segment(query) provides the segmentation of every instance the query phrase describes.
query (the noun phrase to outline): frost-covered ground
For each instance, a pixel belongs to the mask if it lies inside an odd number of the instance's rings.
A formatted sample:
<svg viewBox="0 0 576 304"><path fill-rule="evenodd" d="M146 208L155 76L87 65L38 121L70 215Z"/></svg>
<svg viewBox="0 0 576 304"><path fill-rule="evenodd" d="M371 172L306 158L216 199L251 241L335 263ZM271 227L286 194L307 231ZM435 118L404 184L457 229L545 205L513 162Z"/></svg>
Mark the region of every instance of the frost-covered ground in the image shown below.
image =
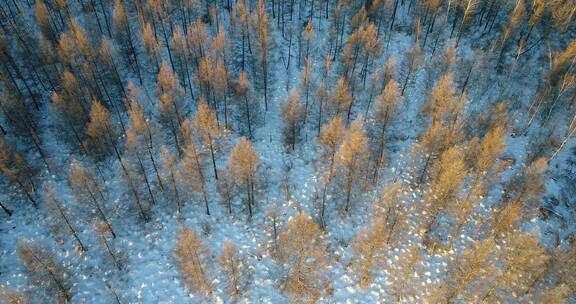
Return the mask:
<svg viewBox="0 0 576 304"><path fill-rule="evenodd" d="M58 132L48 115L42 120L42 136L52 161L57 169L52 176L43 171L42 179L52 184L67 207L82 238L88 245L88 250L81 255L75 248L74 240L64 232L54 233L54 218L47 215L43 204L36 210L11 188L4 188L0 199L16 212L10 218L0 215L0 283L23 292L31 284L18 258L16 247L20 239L36 240L52 249L69 272L74 303L114 303L114 291L123 303L185 303L228 302L227 294L219 280L217 267L213 267L214 294L211 300L189 294L182 285L173 255L175 236L181 226L189 227L201 233L214 257L218 256L225 241L232 240L240 250L243 262L247 264L253 275L253 282L239 301L249 303L287 303L290 299L277 285L281 267L270 256L269 250L272 240L272 223L267 214L272 209L279 211L279 227L302 209L316 218L318 214L317 198L320 185L320 176L315 166L318 155L314 128L307 129L307 139L297 144L295 152L286 151L282 136L281 104L288 94L287 88L300 83L300 72L293 57L289 70L285 70L286 42L272 21L273 55L271 70L271 98L269 110L263 114L263 121L254 134L254 145L261 159L264 187L260 190L253 219L249 220L240 199L235 197L234 214L229 216L225 207L220 204L214 185L209 186L212 212L208 217L199 202L187 202L180 215L176 214L174 203L163 199L153 208L150 222L142 222L125 195L123 178L117 162L111 158L102 166L106 177L105 192L108 203L105 208L118 235L112 242L125 266L122 271L117 271L101 247L89 220L94 211L78 204L70 193L66 179L70 159L78 158L56 137ZM537 87L538 78L530 75L541 73L547 50L543 46L534 49L516 68L512 76L495 74L484 75L482 70L472 75L467 112L471 117L504 100L509 100L513 108L511 120L514 127L507 139L506 157L513 158L516 162L502 174L506 180L516 168L523 166L530 148L530 139L540 135L536 125L524 133L519 130L526 120L526 110ZM354 256L348 246L358 230L370 222L373 203L381 194L381 186L355 199L351 214L344 214L337 205L329 212L325 237L329 244L329 254L334 262L329 266L333 292L320 300L327 303L356 303L395 302L387 271L378 272L372 286L361 290L347 266ZM399 114L388 130L387 163L382 178L384 182L402 179L409 184L415 180L411 148L426 127L421 116L421 108L435 79L429 80L425 70L434 64L428 49L423 69L418 70L401 103ZM550 163L546 185L548 191L542 204L550 211L547 218L529 224L540 227L545 244L555 244L575 234L574 199L569 197L568 181L561 176L574 173L574 165L568 162L574 143L573 139L565 150ZM430 255L418 264L411 279L413 286L431 285L440 281L445 273L447 265L459 248L473 240L462 234L454 250ZM401 64L405 51L413 44L413 37L408 34L406 5L399 10L401 18L382 57L372 64L381 67L389 56L394 56ZM326 45L328 20L322 19L322 30L318 32L313 53L315 72L320 73L322 52ZM420 242L420 236L412 235L415 229L409 229L405 247L391 249L385 263L392 268L411 243ZM476 41L495 37L478 37L473 28L457 50L462 61L474 55L471 46ZM409 187L405 196L407 210L415 211L422 198L421 190ZM227 143L218 156L218 167L225 168L230 148L239 136L233 132L226 139ZM488 206L500 197L501 185L494 187L486 201ZM421 302L423 288L405 302ZM153 95L155 85L152 79L147 79L147 90ZM363 114L364 102L354 109L355 114ZM365 100L367 94L361 90L358 100ZM416 214L411 214L407 221L416 221ZM565 126L558 126L556 132L562 132ZM407 225L416 228L417 222Z"/></svg>

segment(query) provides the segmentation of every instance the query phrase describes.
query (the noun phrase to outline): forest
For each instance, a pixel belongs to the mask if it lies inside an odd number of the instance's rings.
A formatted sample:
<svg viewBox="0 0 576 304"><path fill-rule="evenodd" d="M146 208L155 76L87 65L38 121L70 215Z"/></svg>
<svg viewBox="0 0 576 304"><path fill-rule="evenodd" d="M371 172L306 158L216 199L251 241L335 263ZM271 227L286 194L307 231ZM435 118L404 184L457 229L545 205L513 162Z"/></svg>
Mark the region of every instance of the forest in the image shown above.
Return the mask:
<svg viewBox="0 0 576 304"><path fill-rule="evenodd" d="M3 0L0 9L0 304L68 303L576 303L576 0Z"/></svg>

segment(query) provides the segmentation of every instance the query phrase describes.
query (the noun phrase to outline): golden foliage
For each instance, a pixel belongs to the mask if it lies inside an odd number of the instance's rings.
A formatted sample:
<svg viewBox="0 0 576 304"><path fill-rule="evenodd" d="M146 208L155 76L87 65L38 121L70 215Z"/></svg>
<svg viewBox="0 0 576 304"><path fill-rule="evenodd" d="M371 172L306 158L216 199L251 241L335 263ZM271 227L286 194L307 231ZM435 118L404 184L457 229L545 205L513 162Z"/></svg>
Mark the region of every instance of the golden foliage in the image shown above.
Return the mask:
<svg viewBox="0 0 576 304"><path fill-rule="evenodd" d="M276 258L283 263L284 268L287 272L285 286L285 290L293 296L296 302L303 301L314 298L318 292L324 289L326 283L323 271L328 264L328 261L325 255L325 242L322 237L320 231L320 227L305 213L300 213L287 222L278 239L278 250Z"/></svg>
<svg viewBox="0 0 576 304"><path fill-rule="evenodd" d="M174 250L174 254L177 266L180 272L184 286L192 293L201 295L210 296L212 292L212 287L209 280L208 265L210 265L210 253L203 240L194 230L187 228L182 228L178 233Z"/></svg>

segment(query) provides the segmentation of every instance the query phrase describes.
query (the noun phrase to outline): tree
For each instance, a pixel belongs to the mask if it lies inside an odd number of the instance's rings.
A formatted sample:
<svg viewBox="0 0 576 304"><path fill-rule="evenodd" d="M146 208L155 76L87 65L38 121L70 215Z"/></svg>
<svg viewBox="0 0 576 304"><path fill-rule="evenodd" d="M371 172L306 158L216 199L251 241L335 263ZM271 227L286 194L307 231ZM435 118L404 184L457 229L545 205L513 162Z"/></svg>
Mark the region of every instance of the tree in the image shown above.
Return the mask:
<svg viewBox="0 0 576 304"><path fill-rule="evenodd" d="M141 35L141 43L148 58L152 59L154 64L155 69L154 74L158 73L160 69L160 46L155 36L154 37L154 32L150 23L146 23L143 27L143 31Z"/></svg>
<svg viewBox="0 0 576 304"><path fill-rule="evenodd" d="M221 254L219 257L220 270L224 279L231 300L233 301L237 299L242 293L247 284L246 277L246 266L242 259L239 251L231 240L227 240L223 245Z"/></svg>
<svg viewBox="0 0 576 304"><path fill-rule="evenodd" d="M253 147L251 142L245 138L241 137L237 142L235 146L232 150L228 162L228 170L232 178L235 182L246 194L246 204L248 208L250 219L252 216L252 207L255 203L255 193L259 180L258 166L260 161L257 153Z"/></svg>
<svg viewBox="0 0 576 304"><path fill-rule="evenodd" d="M385 145L385 131L390 121L393 120L397 109L398 102L400 101L399 86L397 82L392 79L387 83L382 92L377 98L378 107L374 115L375 123L380 126L380 135L378 141L379 141L375 156L376 165L373 174L373 184L377 184L380 169L383 162Z"/></svg>
<svg viewBox="0 0 576 304"><path fill-rule="evenodd" d="M169 182L168 183L170 186L170 190L173 192L175 201L177 206L177 211L179 215L181 212L181 200L177 185L176 178L177 174L176 167L176 158L166 146L162 146L161 151L161 162L164 169L165 174L166 178Z"/></svg>
<svg viewBox="0 0 576 304"><path fill-rule="evenodd" d="M319 159L321 166L325 167L321 180L323 190L322 191L321 220L322 227L325 227L325 210L327 191L331 183L334 174L335 158L337 152L338 146L341 142L345 131L345 127L341 118L337 116L329 121L324 127L318 138L318 142L322 150L322 155Z"/></svg>
<svg viewBox="0 0 576 304"><path fill-rule="evenodd" d="M30 297L28 293L20 293L16 291L15 291L8 287L3 285L0 285L0 300L2 303L11 304L29 304L30 302Z"/></svg>
<svg viewBox="0 0 576 304"><path fill-rule="evenodd" d="M90 171L86 170L78 161L72 161L70 170L68 175L68 179L74 196L79 203L89 204L96 209L98 217L106 224L112 235L115 239L116 235L105 213L102 205L105 199L100 186Z"/></svg>
<svg viewBox="0 0 576 304"><path fill-rule="evenodd" d="M76 229L72 224L69 217L66 213L66 209L57 197L56 193L51 185L48 184L44 187L45 199L48 205L50 211L66 228L70 234L72 234L78 245L81 251L86 251L86 248L83 242L82 242Z"/></svg>
<svg viewBox="0 0 576 304"><path fill-rule="evenodd" d="M329 262L325 255L325 242L322 237L320 231L320 227L305 213L300 213L287 222L279 237L279 248L276 258L283 263L286 274L286 280L283 285L285 290L292 295L295 302L305 301L317 298L321 291L326 288L326 278L323 270L328 266Z"/></svg>
<svg viewBox="0 0 576 304"><path fill-rule="evenodd" d="M119 45L121 50L125 57L125 61L127 65L133 68L139 80L141 85L143 84L140 69L140 65L138 59L138 54L135 47L133 31L129 20L121 0L116 0L114 4L113 24L114 30L114 38L117 45Z"/></svg>
<svg viewBox="0 0 576 304"><path fill-rule="evenodd" d="M103 248L106 250L106 254L109 256L117 270L120 271L122 270L122 265L118 256L118 255L109 240L111 234L113 238L112 232L106 223L101 221L95 220L94 223L94 229L98 235L98 239Z"/></svg>
<svg viewBox="0 0 576 304"><path fill-rule="evenodd" d="M218 122L216 114L201 98L193 123L194 127L197 132L198 136L203 142L204 146L208 146L211 156L215 179L218 180L218 175L216 166L215 153L218 147L218 139L224 135L224 132Z"/></svg>
<svg viewBox="0 0 576 304"><path fill-rule="evenodd" d="M174 250L174 255L176 260L176 264L181 275L184 286L191 292L196 294L208 296L212 293L212 287L209 278L208 267L210 264L210 252L203 240L194 230L187 228L182 228L178 233Z"/></svg>
<svg viewBox="0 0 576 304"><path fill-rule="evenodd" d="M401 302L405 299L406 291L406 287L411 286L410 284L417 265L423 257L419 246L415 244L410 246L404 253L398 256L398 261L389 270L390 274L393 279L392 283L390 287L394 294L397 302Z"/></svg>
<svg viewBox="0 0 576 304"><path fill-rule="evenodd" d="M201 157L192 139L184 149L183 156L179 164L179 169L177 173L178 180L182 182L190 193L195 194L200 193L202 195L207 215L210 215L210 210L207 195L207 185ZM183 123L188 124L189 123L187 119Z"/></svg>
<svg viewBox="0 0 576 304"><path fill-rule="evenodd" d="M307 121L308 109L310 90L312 79L312 71L313 67L311 58L308 57L303 68L301 72L301 89L304 93L305 99L305 104L303 114L304 115L303 120L303 126L305 129Z"/></svg>
<svg viewBox="0 0 576 304"><path fill-rule="evenodd" d="M493 238L489 238L477 242L471 247L464 250L454 261L449 264L448 269L447 277L444 283L446 287L444 297L445 303L450 303L459 296L470 299L477 290L484 288L498 274L500 270L497 266L499 250Z"/></svg>
<svg viewBox="0 0 576 304"><path fill-rule="evenodd" d="M355 253L355 258L352 265L354 272L359 279L359 283L362 288L365 288L369 286L373 279L373 271L379 266L380 260L383 256L386 245L387 221L380 217L374 217L372 220L371 227L363 229L357 234L352 245L352 247Z"/></svg>
<svg viewBox="0 0 576 304"><path fill-rule="evenodd" d="M185 107L185 102L183 94L183 89L176 77L167 65L164 62L158 75L158 80L157 93L159 96L159 103L158 103L160 114L160 119L163 124L167 126L167 127L173 135L174 143L179 153L181 153L181 146L178 140L178 130L183 118L182 114Z"/></svg>
<svg viewBox="0 0 576 304"><path fill-rule="evenodd" d="M143 111L139 98L139 89L130 82L128 86L129 92L128 98L129 100L129 105L128 109L129 121L128 127L126 131L126 146L130 154L137 156L139 160L148 157L152 165L161 190L164 191L164 186L161 178L159 172L156 159L154 157L154 148L156 144L156 141L154 141L155 129L151 122ZM147 156L142 155L146 152Z"/></svg>
<svg viewBox="0 0 576 304"><path fill-rule="evenodd" d="M18 244L17 250L21 262L28 273L36 282L35 286L40 286L47 290L50 293L54 293L59 301L63 301L67 302L71 300L70 288L67 280L68 276L65 271L55 259L54 254L47 248L35 241L21 240Z"/></svg>
<svg viewBox="0 0 576 304"><path fill-rule="evenodd" d="M532 281L536 274L541 271L547 259L544 249L539 243L539 235L534 233L518 233L507 238L508 245L504 247L500 258L504 266L502 270L484 295L481 297L482 301L501 300L506 299L497 294L500 289L506 294L510 294L517 293L525 289Z"/></svg>
<svg viewBox="0 0 576 304"><path fill-rule="evenodd" d="M36 187L33 178L36 173L31 165L15 148L13 144L9 143L3 135L0 135L0 174L9 178L10 183L16 184L19 190L23 192L29 201L37 208L37 202L32 196Z"/></svg>
<svg viewBox="0 0 576 304"><path fill-rule="evenodd" d="M361 116L351 123L351 125L343 137L342 143L335 156L337 175L341 177L341 181L345 194L345 211L350 212L351 200L353 192L357 191L361 176L362 169L366 160L367 146L367 140L364 131Z"/></svg>
<svg viewBox="0 0 576 304"><path fill-rule="evenodd" d="M285 144L291 147L292 151L295 149L295 145L298 140L298 138L303 117L304 116L300 102L300 97L296 88L292 88L289 95L282 105L282 116L284 124L284 130L283 128L284 138Z"/></svg>
<svg viewBox="0 0 576 304"><path fill-rule="evenodd" d="M419 43L415 43L406 53L405 58L405 75L404 82L402 86L401 94L403 97L407 85L412 76L417 68L422 64L423 60L423 53L420 47Z"/></svg>
<svg viewBox="0 0 576 304"><path fill-rule="evenodd" d="M239 76L239 78L236 90L237 93L243 101L244 105L244 110L246 118L246 123L248 130L248 138L250 139L253 137L252 132L252 124L253 119L251 114L253 110L252 111L253 106L251 106L248 98L248 94L250 86L250 83L246 72L242 71Z"/></svg>
<svg viewBox="0 0 576 304"><path fill-rule="evenodd" d="M330 98L331 104L336 115L338 115L342 112L348 109L349 106L352 102L352 96L350 90L346 81L344 77L340 77L334 87L330 92Z"/></svg>
<svg viewBox="0 0 576 304"><path fill-rule="evenodd" d="M424 237L424 242L428 245L430 245L429 233L439 214L448 208L458 198L459 192L463 186L467 168L464 159L463 147L455 145L444 152L441 156L439 162L435 163L432 169L432 176L430 184L430 189L425 217L422 221L423 226L422 230Z"/></svg>
<svg viewBox="0 0 576 304"><path fill-rule="evenodd" d="M256 41L259 52L259 61L260 61L263 84L265 106L265 110L268 111L268 77L269 69L268 65L269 57L269 51L271 40L269 36L269 23L264 0L259 0L257 6L252 15L252 24L255 31Z"/></svg>
<svg viewBox="0 0 576 304"><path fill-rule="evenodd" d="M111 126L111 114L98 100L93 99L90 114L90 120L86 127L86 134L89 139L91 144L89 146L92 153L99 158L103 158L114 151L109 147L116 145L116 135Z"/></svg>
<svg viewBox="0 0 576 304"><path fill-rule="evenodd" d="M220 57L218 57L214 69L215 69L212 82L217 96L218 101L223 102L224 110L224 128L227 129L229 124L228 119L228 107L229 81L228 79L229 77L224 60Z"/></svg>

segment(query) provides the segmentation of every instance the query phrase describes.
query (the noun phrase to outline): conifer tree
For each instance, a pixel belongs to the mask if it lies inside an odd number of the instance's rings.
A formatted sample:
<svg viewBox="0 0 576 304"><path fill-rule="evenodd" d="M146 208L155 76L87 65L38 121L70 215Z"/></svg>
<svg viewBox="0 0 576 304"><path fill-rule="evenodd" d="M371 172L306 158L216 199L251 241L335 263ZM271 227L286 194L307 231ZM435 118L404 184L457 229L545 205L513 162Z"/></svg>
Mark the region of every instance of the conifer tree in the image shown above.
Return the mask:
<svg viewBox="0 0 576 304"><path fill-rule="evenodd" d="M264 0L259 0L256 9L255 9L251 18L253 27L255 31L256 41L259 52L259 60L261 68L261 74L263 85L265 108L266 112L268 109L268 104L269 96L268 98L269 66L269 50L271 42L269 31L269 18L266 9Z"/></svg>
<svg viewBox="0 0 576 304"><path fill-rule="evenodd" d="M92 207L97 210L97 216L105 223L113 237L115 238L116 234L113 229L107 217L104 212L104 207L105 199L100 186L91 172L86 169L77 161L72 161L71 168L68 175L68 179L74 196L79 203L89 204Z"/></svg>
<svg viewBox="0 0 576 304"><path fill-rule="evenodd" d="M242 100L244 111L246 118L246 123L248 131L248 137L250 140L253 136L252 131L253 120L252 111L252 107L249 102L248 95L250 84L247 73L243 71L240 73L238 83L236 90L237 93Z"/></svg>
<svg viewBox="0 0 576 304"><path fill-rule="evenodd" d="M380 128L377 150L375 156L376 165L374 169L372 180L374 185L377 183L381 166L383 162L385 145L385 131L390 121L393 120L397 109L398 102L400 101L399 86L397 82L393 79L388 82L383 90L381 95L377 97L377 101L378 105L377 110L374 115L375 122Z"/></svg>
<svg viewBox="0 0 576 304"><path fill-rule="evenodd" d="M435 163L432 169L432 176L430 184L430 192L426 215L424 220L422 220L423 225L424 240L427 245L430 245L429 233L439 214L443 212L449 206L458 198L459 192L463 186L467 168L464 159L463 147L455 145L444 152L441 156L439 161Z"/></svg>
<svg viewBox="0 0 576 304"><path fill-rule="evenodd" d="M184 286L192 293L200 295L210 296L212 292L212 287L210 281L209 267L210 263L210 252L203 240L194 230L187 228L182 228L178 233L174 250L174 254L177 266L180 272Z"/></svg>
<svg viewBox="0 0 576 304"><path fill-rule="evenodd" d="M325 242L322 237L320 231L320 227L305 213L300 213L287 222L283 230L279 235L277 259L284 264L284 268L286 272L286 280L283 285L285 290L292 295L295 302L313 300L319 292L326 288L326 278L323 270L330 263L325 255Z"/></svg>
<svg viewBox="0 0 576 304"><path fill-rule="evenodd" d="M308 57L303 68L301 72L301 89L304 94L305 98L304 108L303 115L304 115L303 120L303 128L306 129L307 117L308 113L309 97L311 88L312 76L312 60Z"/></svg>
<svg viewBox="0 0 576 304"><path fill-rule="evenodd" d="M476 292L494 279L494 276L499 273L498 263L499 250L493 238L489 238L477 242L470 248L465 249L448 267L447 278L444 283L446 288L444 293L446 303L450 303L460 296L466 299L470 299Z"/></svg>
<svg viewBox="0 0 576 304"><path fill-rule="evenodd" d="M154 149L157 144L154 138L156 134L155 129L150 120L146 116L139 100L139 89L130 82L128 86L129 94L129 105L128 109L129 121L128 127L126 131L126 146L130 154L135 155L143 161L143 159L148 158L152 165L159 185L161 190L164 191L164 185L158 169L157 161L154 156ZM147 153L147 157L143 155Z"/></svg>
<svg viewBox="0 0 576 304"><path fill-rule="evenodd" d="M138 53L135 47L134 33L123 4L121 0L116 0L114 6L113 22L114 30L114 39L124 55L126 64L132 68L136 74L141 84L142 84L142 78L140 70L140 65L138 59Z"/></svg>
<svg viewBox="0 0 576 304"><path fill-rule="evenodd" d="M173 35L171 41L173 46L174 54L174 58L176 70L175 72L178 74L180 83L182 84L185 91L189 90L190 95L194 98L194 95L192 91L192 83L188 67L188 52L185 43L185 35L182 30L178 25L173 32Z"/></svg>
<svg viewBox="0 0 576 304"><path fill-rule="evenodd" d="M492 280L493 283L481 297L481 301L490 301L505 300L498 291L503 291L504 295L518 293L522 291L531 283L533 279L543 268L547 259L544 249L539 243L539 235L532 233L518 233L507 238L508 245L502 249L501 260L504 265L496 280Z"/></svg>
<svg viewBox="0 0 576 304"><path fill-rule="evenodd" d="M56 193L51 185L48 184L44 187L45 199L48 205L50 211L66 228L70 234L72 234L77 243L81 251L86 251L86 248L83 242L82 242L76 229L72 223L69 216L67 214L65 206L61 202L57 197Z"/></svg>
<svg viewBox="0 0 576 304"><path fill-rule="evenodd" d="M35 241L21 240L18 244L17 250L20 260L28 274L38 283L34 285L43 287L49 294L53 294L58 302L62 301L67 302L71 300L70 287L67 280L68 276L65 271L55 259L54 255L49 249Z"/></svg>
<svg viewBox="0 0 576 304"><path fill-rule="evenodd" d="M229 86L228 73L224 60L220 57L218 57L214 69L215 69L213 77L213 85L217 96L216 97L218 101L223 103L224 111L224 128L228 130L228 97L229 91L228 84Z"/></svg>
<svg viewBox="0 0 576 304"><path fill-rule="evenodd" d="M157 92L159 96L159 101L158 105L160 113L160 121L169 129L172 134L177 151L180 153L182 148L178 139L178 131L182 121L185 104L182 87L173 73L167 65L164 62L158 75L158 81Z"/></svg>
<svg viewBox="0 0 576 304"><path fill-rule="evenodd" d="M415 270L418 264L423 258L419 245L411 245L404 253L399 255L398 260L389 270L391 274L392 283L390 287L394 294L396 302L402 302L406 297L407 287L412 287L411 283L411 278L414 277Z"/></svg>
<svg viewBox="0 0 576 304"><path fill-rule="evenodd" d="M330 102L336 115L338 115L344 111L348 109L349 106L352 102L352 96L348 85L344 77L340 77L334 87L330 92Z"/></svg>
<svg viewBox="0 0 576 304"><path fill-rule="evenodd" d="M203 199L207 215L210 215L210 211L207 190L207 183L203 166L203 161L193 140L190 141L183 150L183 157L180 161L179 165L179 169L177 172L178 180L182 181L190 194L201 194ZM190 124L186 118L183 124Z"/></svg>
<svg viewBox="0 0 576 304"><path fill-rule="evenodd" d="M356 236L352 245L356 257L352 265L355 272L359 279L359 283L362 288L365 288L369 286L373 279L373 271L378 267L383 254L384 249L386 245L387 222L383 218L375 217L372 221L371 226L360 231Z"/></svg>
<svg viewBox="0 0 576 304"><path fill-rule="evenodd" d="M15 291L8 287L3 285L0 285L0 302L8 304L29 304L30 302L30 297L28 293L20 293L16 291Z"/></svg>
<svg viewBox="0 0 576 304"><path fill-rule="evenodd" d="M259 174L258 169L260 161L259 156L253 147L251 142L245 138L240 138L231 152L228 162L228 170L231 176L240 189L240 191L246 193L246 199L245 201L248 208L250 219L252 216L253 212L252 208L256 201L255 196L259 181Z"/></svg>
<svg viewBox="0 0 576 304"><path fill-rule="evenodd" d="M8 143L6 139L3 135L0 135L0 173L8 178L11 183L17 185L18 189L24 193L29 201L37 208L37 203L33 196L36 187L33 178L35 174L34 168L27 161L15 148L12 144Z"/></svg>
<svg viewBox="0 0 576 304"><path fill-rule="evenodd" d="M176 176L177 176L176 165L176 158L170 151L167 146L162 146L160 150L161 150L161 159L162 167L164 168L164 172L165 180L168 180L168 185L169 189L173 192L175 202L177 206L177 211L179 215L181 212L181 206L182 202L180 196L177 185Z"/></svg>
<svg viewBox="0 0 576 304"><path fill-rule="evenodd" d="M153 60L155 70L152 73L156 74L160 71L160 46L155 36L154 37L154 32L150 23L145 23L143 27L143 31L141 35L141 43L148 58Z"/></svg>
<svg viewBox="0 0 576 304"><path fill-rule="evenodd" d="M118 271L122 270L122 266L120 261L119 256L109 239L111 235L114 238L113 232L110 229L106 223L98 220L95 220L93 223L94 229L98 237L99 242L101 246L105 249L106 255L108 255L112 261L115 267Z"/></svg>
<svg viewBox="0 0 576 304"><path fill-rule="evenodd" d="M324 127L318 138L318 142L322 150L322 155L320 158L321 166L326 167L325 171L322 176L321 182L323 187L322 194L321 217L321 221L322 227L325 227L325 212L327 192L332 180L334 173L335 161L335 157L338 150L338 146L341 142L345 131L343 122L340 117L336 116L329 121Z"/></svg>
<svg viewBox="0 0 576 304"><path fill-rule="evenodd" d="M405 76L404 81L402 86L401 95L404 96L405 90L409 81L410 81L416 69L422 64L423 60L423 53L418 43L416 43L406 52L404 61L405 67L405 72L404 70Z"/></svg>
<svg viewBox="0 0 576 304"><path fill-rule="evenodd" d="M299 135L302 122L304 116L300 102L300 97L296 88L292 88L289 95L282 105L282 114L284 125L283 134L284 132L284 140L286 145L291 147L291 151L295 149L295 145L298 140Z"/></svg>
<svg viewBox="0 0 576 304"><path fill-rule="evenodd" d="M351 123L350 127L346 132L343 137L342 143L335 156L337 175L341 177L341 184L344 189L345 196L344 203L345 211L350 212L352 194L357 191L361 182L361 175L362 169L366 160L367 146L367 142L362 123L362 118L359 117Z"/></svg>
<svg viewBox="0 0 576 304"><path fill-rule="evenodd" d="M231 240L227 240L223 245L221 254L218 260L221 272L231 300L234 301L241 295L246 284L246 266L244 262L239 251Z"/></svg>
<svg viewBox="0 0 576 304"><path fill-rule="evenodd" d="M197 136L202 140L203 144L209 148L214 172L215 179L218 180L218 174L216 166L216 159L215 154L218 148L218 140L225 134L218 122L216 114L201 98L193 123Z"/></svg>

